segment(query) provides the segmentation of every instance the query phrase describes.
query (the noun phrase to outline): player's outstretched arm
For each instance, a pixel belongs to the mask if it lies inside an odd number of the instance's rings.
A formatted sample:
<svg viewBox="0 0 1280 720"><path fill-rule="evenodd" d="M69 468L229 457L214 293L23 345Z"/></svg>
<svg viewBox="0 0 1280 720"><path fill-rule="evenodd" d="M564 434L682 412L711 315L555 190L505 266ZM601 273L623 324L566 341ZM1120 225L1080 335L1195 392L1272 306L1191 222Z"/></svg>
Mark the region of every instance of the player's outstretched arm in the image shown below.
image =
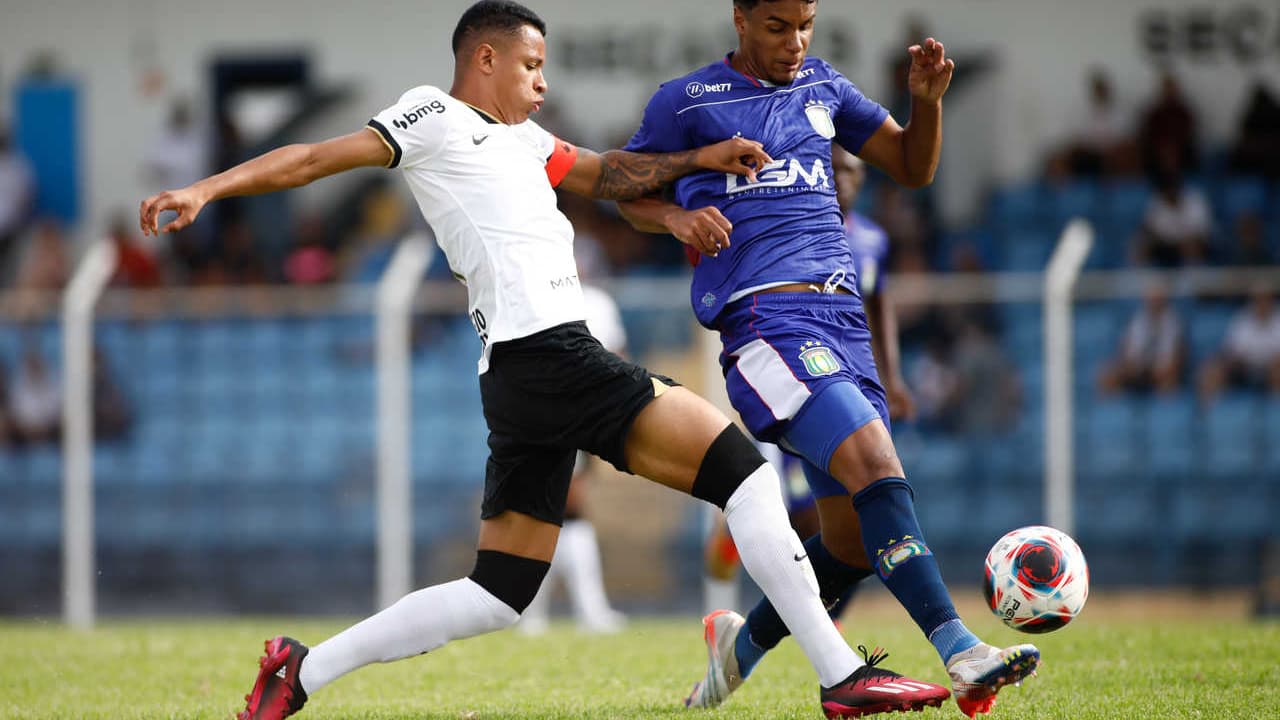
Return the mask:
<svg viewBox="0 0 1280 720"><path fill-rule="evenodd" d="M908 85L912 98L911 115L904 129L890 116L856 154L885 172L899 184L913 188L924 187L932 182L938 163L942 139L942 113L941 100L949 86L955 67L954 61L946 57L943 44L929 37L924 43L907 49L913 58L908 77Z"/></svg>
<svg viewBox="0 0 1280 720"><path fill-rule="evenodd" d="M658 191L665 185L692 172L703 170L745 175L754 179L756 170L772 161L760 143L739 137L735 137L712 145L682 152L651 154L614 150L599 154L581 148L574 164L559 187L587 197L615 200L636 199Z"/></svg>
<svg viewBox="0 0 1280 720"><path fill-rule="evenodd" d="M687 210L656 195L617 203L621 214L638 231L652 233L668 233L705 255L715 257L721 250L729 247L732 224L716 207L710 206L693 210Z"/></svg>
<svg viewBox="0 0 1280 720"><path fill-rule="evenodd" d="M392 157L391 151L376 133L367 128L350 134L314 144L293 144L276 149L181 189L162 192L143 201L140 207L140 224L142 232L147 235L178 231L190 225L205 205L220 198L262 194L304 185L324 177L358 167L389 165ZM169 210L177 212L178 217L161 228L157 225L160 213Z"/></svg>

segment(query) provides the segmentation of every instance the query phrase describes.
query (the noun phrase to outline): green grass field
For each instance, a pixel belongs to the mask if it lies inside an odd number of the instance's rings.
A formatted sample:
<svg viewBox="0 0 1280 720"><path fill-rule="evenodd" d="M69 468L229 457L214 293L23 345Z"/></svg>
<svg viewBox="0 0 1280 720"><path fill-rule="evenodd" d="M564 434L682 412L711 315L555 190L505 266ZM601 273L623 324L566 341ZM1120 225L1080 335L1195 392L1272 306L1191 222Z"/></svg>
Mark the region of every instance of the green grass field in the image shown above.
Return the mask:
<svg viewBox="0 0 1280 720"><path fill-rule="evenodd" d="M696 618L636 620L625 634L607 638L579 636L569 625L559 625L548 635L532 639L509 632L459 642L426 656L361 670L316 694L300 718L484 720L491 718L690 718L677 702L702 671L704 652ZM0 718L32 719L226 718L243 706L239 701L252 682L264 637L284 632L313 643L344 627L345 622L269 620L110 622L86 635L37 621L0 621ZM1052 635L1035 637L1046 658L1039 677L1001 693L993 718L1043 719L1090 718L1280 718L1280 625L1189 614L1141 619L1142 613L1110 614L1088 610L1077 623ZM721 709L705 714L709 720L760 718L820 718L815 677L794 643L788 640L763 662L746 685ZM926 680L946 682L940 662L899 609L862 611L856 609L844 631L852 643L882 644L891 650L888 667ZM968 612L971 626L992 643L1012 644L1029 638L1002 627L994 619ZM922 714L921 718L963 718L953 702Z"/></svg>

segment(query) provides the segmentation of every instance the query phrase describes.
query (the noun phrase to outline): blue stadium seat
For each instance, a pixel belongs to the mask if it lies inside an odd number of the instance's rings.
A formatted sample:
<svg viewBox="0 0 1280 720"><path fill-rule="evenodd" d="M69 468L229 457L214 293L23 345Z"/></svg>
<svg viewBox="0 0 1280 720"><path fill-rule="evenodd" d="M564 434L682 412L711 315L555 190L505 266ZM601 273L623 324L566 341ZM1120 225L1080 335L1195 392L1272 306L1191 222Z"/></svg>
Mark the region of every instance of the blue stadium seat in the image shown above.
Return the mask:
<svg viewBox="0 0 1280 720"><path fill-rule="evenodd" d="M1197 364L1218 352L1222 346L1226 331L1238 307L1219 303L1198 303L1183 317L1188 325L1188 337L1192 363Z"/></svg>
<svg viewBox="0 0 1280 720"><path fill-rule="evenodd" d="M1263 452L1262 463L1262 477L1270 478L1272 482L1280 486L1280 403L1273 399L1264 403L1263 418L1260 428L1263 440L1262 447Z"/></svg>
<svg viewBox="0 0 1280 720"><path fill-rule="evenodd" d="M1082 180L1073 182L1051 189L1049 193L1049 226L1060 231L1071 220L1078 217L1096 222L1100 214L1101 205L1100 198L1101 193L1099 185L1093 181Z"/></svg>
<svg viewBox="0 0 1280 720"><path fill-rule="evenodd" d="M1122 234L1131 235L1140 228L1153 193L1149 185L1142 181L1122 181L1108 185L1104 194L1104 217L1107 224L1113 226Z"/></svg>
<svg viewBox="0 0 1280 720"><path fill-rule="evenodd" d="M1141 447L1137 430L1140 411L1140 401L1126 397L1096 400L1079 408L1079 421L1085 423L1082 428L1078 423L1079 441L1076 452L1076 460L1081 473L1092 481L1104 483L1130 481L1137 473L1140 461L1139 452Z"/></svg>
<svg viewBox="0 0 1280 720"><path fill-rule="evenodd" d="M1219 191L1210 195L1216 215L1228 232L1239 216L1246 214L1263 214L1267 204L1267 189L1265 179L1256 177L1229 177L1217 185Z"/></svg>
<svg viewBox="0 0 1280 720"><path fill-rule="evenodd" d="M1205 466L1204 475L1222 481L1242 481L1254 475L1260 458L1259 425L1263 420L1258 397L1244 393L1228 393L1219 398L1203 416L1204 430L1202 434L1204 449L1202 456Z"/></svg>
<svg viewBox="0 0 1280 720"><path fill-rule="evenodd" d="M991 215L995 223L1002 229L1044 222L1045 210L1044 189L1038 184L1024 184L1004 187L996 191L992 197L991 206Z"/></svg>
<svg viewBox="0 0 1280 720"><path fill-rule="evenodd" d="M1004 251L1004 269L1015 271L1044 271L1052 251L1054 240L1052 235L1037 227L1022 227L1013 229L1006 235Z"/></svg>
<svg viewBox="0 0 1280 720"><path fill-rule="evenodd" d="M1171 397L1157 397L1149 401L1144 426L1142 445L1145 455L1143 463L1150 475L1159 481L1197 476L1200 471L1196 424L1197 413L1195 400L1185 392Z"/></svg>

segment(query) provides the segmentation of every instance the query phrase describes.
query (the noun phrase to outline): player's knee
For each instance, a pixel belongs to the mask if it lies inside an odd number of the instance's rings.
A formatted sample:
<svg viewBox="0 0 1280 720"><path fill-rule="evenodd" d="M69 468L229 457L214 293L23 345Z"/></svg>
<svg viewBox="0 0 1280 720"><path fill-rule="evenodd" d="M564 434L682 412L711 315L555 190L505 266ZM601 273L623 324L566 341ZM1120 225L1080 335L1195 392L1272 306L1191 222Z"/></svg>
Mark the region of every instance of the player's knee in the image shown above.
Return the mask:
<svg viewBox="0 0 1280 720"><path fill-rule="evenodd" d="M548 562L491 550L480 550L477 554L476 564L469 578L518 614L522 614L532 601L539 589L550 567Z"/></svg>
<svg viewBox="0 0 1280 720"><path fill-rule="evenodd" d="M729 424L711 444L702 459L691 493L694 497L704 500L724 510L730 498L746 478L766 463L758 449L737 426Z"/></svg>

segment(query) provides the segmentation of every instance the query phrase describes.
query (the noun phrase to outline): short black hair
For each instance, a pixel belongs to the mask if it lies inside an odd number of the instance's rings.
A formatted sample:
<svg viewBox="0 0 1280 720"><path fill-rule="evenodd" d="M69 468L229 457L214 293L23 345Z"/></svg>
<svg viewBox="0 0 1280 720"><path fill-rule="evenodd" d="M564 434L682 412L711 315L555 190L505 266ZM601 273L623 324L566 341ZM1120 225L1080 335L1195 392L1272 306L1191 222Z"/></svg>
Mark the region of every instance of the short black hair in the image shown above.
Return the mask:
<svg viewBox="0 0 1280 720"><path fill-rule="evenodd" d="M774 0L733 0L733 4L737 7L744 10L752 10L762 2L771 2ZM804 0L805 2L812 3L816 3L818 0Z"/></svg>
<svg viewBox="0 0 1280 720"><path fill-rule="evenodd" d="M545 36L547 32L546 23L532 10L512 0L480 0L463 13L453 33L452 42L453 52L456 56L469 36L491 31L514 35L524 26L532 26Z"/></svg>

